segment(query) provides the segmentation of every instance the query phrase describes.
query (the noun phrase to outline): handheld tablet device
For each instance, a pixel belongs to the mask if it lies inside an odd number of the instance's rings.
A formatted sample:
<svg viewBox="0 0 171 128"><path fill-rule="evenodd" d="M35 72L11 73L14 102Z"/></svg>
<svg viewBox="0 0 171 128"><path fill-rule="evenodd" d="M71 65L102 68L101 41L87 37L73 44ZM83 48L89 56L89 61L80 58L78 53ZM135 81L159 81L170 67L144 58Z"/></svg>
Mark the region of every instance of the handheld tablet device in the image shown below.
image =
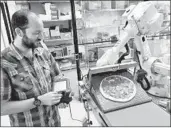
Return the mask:
<svg viewBox="0 0 171 128"><path fill-rule="evenodd" d="M61 79L54 83L52 90L57 92L63 95L62 96L62 97L59 103L58 104L62 103L66 103L67 104L72 101L72 97L70 96L71 92L70 84L69 79L63 78L65 79Z"/></svg>

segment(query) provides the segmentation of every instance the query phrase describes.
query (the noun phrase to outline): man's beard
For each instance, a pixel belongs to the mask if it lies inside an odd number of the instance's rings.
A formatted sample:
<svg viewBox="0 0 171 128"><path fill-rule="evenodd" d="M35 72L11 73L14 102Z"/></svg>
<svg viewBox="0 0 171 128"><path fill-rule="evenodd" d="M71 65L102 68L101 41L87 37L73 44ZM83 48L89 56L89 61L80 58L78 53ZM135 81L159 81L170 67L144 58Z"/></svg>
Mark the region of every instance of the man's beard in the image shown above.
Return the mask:
<svg viewBox="0 0 171 128"><path fill-rule="evenodd" d="M35 40L35 41L31 39L28 38L26 34L25 33L22 39L22 43L24 46L24 47L33 49L38 47L38 41L40 41L40 39Z"/></svg>

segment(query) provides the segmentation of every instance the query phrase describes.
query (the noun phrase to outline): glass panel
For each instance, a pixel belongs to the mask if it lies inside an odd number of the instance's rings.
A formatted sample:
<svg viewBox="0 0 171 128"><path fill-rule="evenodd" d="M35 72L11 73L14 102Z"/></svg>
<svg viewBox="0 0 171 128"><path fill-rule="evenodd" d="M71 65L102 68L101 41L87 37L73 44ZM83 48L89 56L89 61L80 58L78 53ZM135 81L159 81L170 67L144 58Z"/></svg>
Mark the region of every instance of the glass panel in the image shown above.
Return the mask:
<svg viewBox="0 0 171 128"><path fill-rule="evenodd" d="M81 16L83 18L77 19L76 23L77 25L77 31L79 48L79 52L82 53L82 59L80 60L80 64L82 76L85 76L88 72L89 68L94 67L96 67L97 60L100 59L103 54L112 47L114 46L121 34L121 30L124 26L125 24L125 20L126 19L122 18L122 14L125 12L126 8L133 4L136 4L141 1L136 2L132 1L83 1L83 0L79 3L81 3L81 10L80 8ZM130 49L131 55L130 53L130 57L134 57L134 53L133 49ZM123 48L122 50L121 48L119 55L126 52L125 48ZM133 44L133 40L130 40L129 44Z"/></svg>
<svg viewBox="0 0 171 128"><path fill-rule="evenodd" d="M121 17L129 3L130 2L124 1L81 1L82 8L81 12L82 16L82 20L77 20L77 31L79 43L79 50L83 52L82 53L86 52L83 55L83 59L86 65L81 68L85 67L87 69L88 69L95 66L98 59L103 55L105 51L112 47L116 42L117 38L120 34L120 30L124 23ZM121 9L120 6L124 6Z"/></svg>
<svg viewBox="0 0 171 128"><path fill-rule="evenodd" d="M2 11L0 7L1 17L1 51L2 51L9 46L9 40L8 39L6 30L4 20L2 13Z"/></svg>

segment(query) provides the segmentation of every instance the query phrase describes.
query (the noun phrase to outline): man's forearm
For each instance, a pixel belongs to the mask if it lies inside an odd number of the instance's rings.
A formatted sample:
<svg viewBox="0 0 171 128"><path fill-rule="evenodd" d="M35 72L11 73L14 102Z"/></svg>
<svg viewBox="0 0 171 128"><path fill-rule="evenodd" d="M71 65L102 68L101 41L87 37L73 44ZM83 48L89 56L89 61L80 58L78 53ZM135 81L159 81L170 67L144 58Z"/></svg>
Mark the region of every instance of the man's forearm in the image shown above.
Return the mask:
<svg viewBox="0 0 171 128"><path fill-rule="evenodd" d="M2 101L1 104L1 116L6 115L18 113L30 110L30 109L35 108L35 105L33 104L34 100L34 98L29 99L20 101Z"/></svg>

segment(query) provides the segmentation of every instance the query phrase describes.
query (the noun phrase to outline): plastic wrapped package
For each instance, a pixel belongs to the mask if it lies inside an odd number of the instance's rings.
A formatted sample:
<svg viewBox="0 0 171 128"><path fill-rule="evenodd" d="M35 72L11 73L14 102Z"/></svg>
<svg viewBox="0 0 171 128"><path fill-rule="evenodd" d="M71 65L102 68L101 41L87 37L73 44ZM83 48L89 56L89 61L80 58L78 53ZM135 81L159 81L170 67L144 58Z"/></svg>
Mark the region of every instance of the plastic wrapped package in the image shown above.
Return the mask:
<svg viewBox="0 0 171 128"><path fill-rule="evenodd" d="M101 1L89 1L88 4L88 9L90 10L94 10L101 9Z"/></svg>
<svg viewBox="0 0 171 128"><path fill-rule="evenodd" d="M51 15L51 11L50 6L51 8L51 3L45 3L44 7L45 9L46 15Z"/></svg>
<svg viewBox="0 0 171 128"><path fill-rule="evenodd" d="M160 59L162 62L168 65L170 65L170 54L164 54Z"/></svg>
<svg viewBox="0 0 171 128"><path fill-rule="evenodd" d="M149 42L149 45L152 56L157 57L159 57L161 53L161 49L160 44L161 41L157 39L155 40L151 40L147 41Z"/></svg>
<svg viewBox="0 0 171 128"><path fill-rule="evenodd" d="M104 9L111 9L111 1L101 1L101 8Z"/></svg>
<svg viewBox="0 0 171 128"><path fill-rule="evenodd" d="M170 53L170 40L164 39L162 39L160 43L161 43L160 46L162 56L163 55L169 53Z"/></svg>

